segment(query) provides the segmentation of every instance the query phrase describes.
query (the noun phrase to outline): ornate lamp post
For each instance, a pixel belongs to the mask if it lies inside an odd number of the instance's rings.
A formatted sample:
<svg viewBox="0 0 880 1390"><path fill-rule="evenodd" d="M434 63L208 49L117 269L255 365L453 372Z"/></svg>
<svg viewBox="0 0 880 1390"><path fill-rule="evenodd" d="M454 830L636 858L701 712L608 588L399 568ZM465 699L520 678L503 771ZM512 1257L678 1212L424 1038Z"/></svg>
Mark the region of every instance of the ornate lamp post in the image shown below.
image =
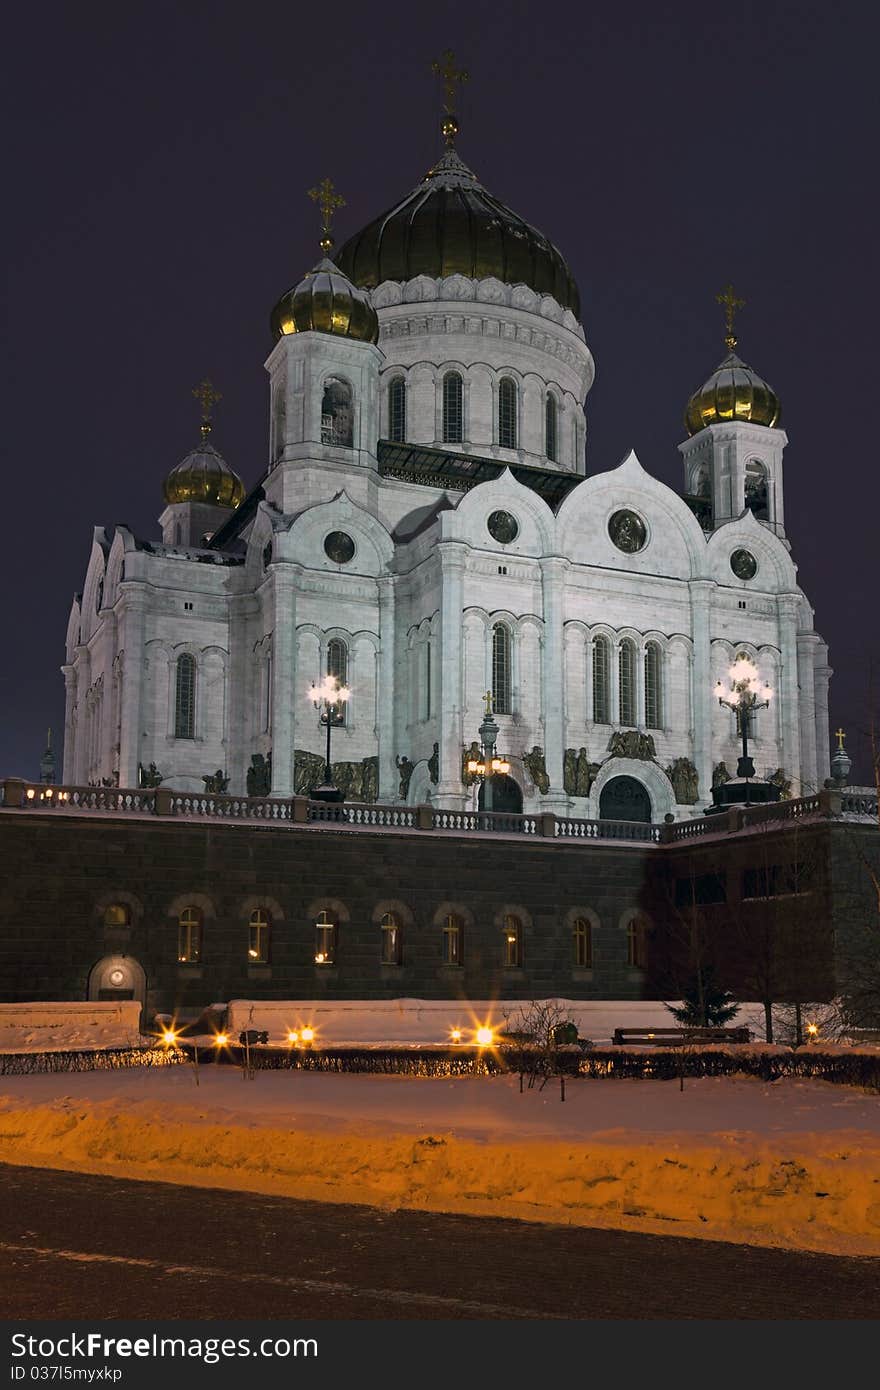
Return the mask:
<svg viewBox="0 0 880 1390"><path fill-rule="evenodd" d="M479 728L481 743L481 753L478 759L468 759L467 770L475 779L483 782L483 810L490 813L493 809L493 789L492 780L494 775L506 775L510 769L510 764L504 757L495 755L495 744L499 729L492 712L492 696L488 690L484 697L486 706L484 718Z"/></svg>
<svg viewBox="0 0 880 1390"><path fill-rule="evenodd" d="M720 705L734 711L737 719L737 732L742 741L742 752L737 764L737 776L747 780L755 776L754 764L748 753L748 735L751 716L754 710L768 707L773 693L768 683L760 684L759 674L755 666L744 654L739 654L729 671L731 687L726 694L723 682L719 680L715 687Z"/></svg>
<svg viewBox="0 0 880 1390"><path fill-rule="evenodd" d="M320 722L326 726L326 751L323 783L312 792L313 799L335 802L343 801L343 792L333 784L331 761L331 737L332 727L344 724L344 706L351 696L351 691L339 682L336 676L327 674L320 686L312 685L309 692L316 709L321 711Z"/></svg>

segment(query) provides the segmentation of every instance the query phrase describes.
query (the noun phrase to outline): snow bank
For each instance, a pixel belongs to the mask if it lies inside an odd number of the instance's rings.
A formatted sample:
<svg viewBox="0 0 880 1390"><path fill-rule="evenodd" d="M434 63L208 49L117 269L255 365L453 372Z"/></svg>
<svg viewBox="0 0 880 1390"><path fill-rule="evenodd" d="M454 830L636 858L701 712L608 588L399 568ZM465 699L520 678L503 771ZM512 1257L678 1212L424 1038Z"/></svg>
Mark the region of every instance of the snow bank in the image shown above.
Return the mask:
<svg viewBox="0 0 880 1390"><path fill-rule="evenodd" d="M875 1096L818 1082L718 1078L670 1082L569 1080L563 1105L555 1083L520 1094L516 1076L423 1079L286 1072L259 1073L252 1084L235 1068L203 1067L197 1087L192 1067L164 1071L16 1077L0 1080L0 1160L305 1198L638 1230L852 1254L880 1255L880 1110Z"/></svg>
<svg viewBox="0 0 880 1390"><path fill-rule="evenodd" d="M0 1052L48 1051L137 1046L141 1041L139 1029L141 1006L137 1000L116 1001L52 1002L10 1004L0 1002Z"/></svg>

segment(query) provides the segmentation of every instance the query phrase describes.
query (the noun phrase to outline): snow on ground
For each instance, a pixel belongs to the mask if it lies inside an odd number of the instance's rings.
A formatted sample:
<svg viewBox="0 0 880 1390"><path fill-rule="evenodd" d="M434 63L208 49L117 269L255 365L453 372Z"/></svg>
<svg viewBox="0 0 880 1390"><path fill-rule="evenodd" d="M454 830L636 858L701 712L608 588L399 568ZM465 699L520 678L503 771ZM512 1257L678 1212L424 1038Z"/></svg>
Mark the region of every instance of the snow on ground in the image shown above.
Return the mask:
<svg viewBox="0 0 880 1390"><path fill-rule="evenodd" d="M140 1005L136 1000L117 1001L0 1003L0 1053L16 1052L101 1049L136 1046L144 1042L139 1033Z"/></svg>
<svg viewBox="0 0 880 1390"><path fill-rule="evenodd" d="M706 1078L674 1082L568 1079L564 1104L556 1081L520 1094L518 1076L423 1078L272 1071L247 1081L236 1067L200 1067L184 1066L155 1071L0 1077L0 1160L306 1198L604 1226L866 1255L880 1255L880 1103L875 1095L823 1082L784 1080L769 1085L750 1078Z"/></svg>

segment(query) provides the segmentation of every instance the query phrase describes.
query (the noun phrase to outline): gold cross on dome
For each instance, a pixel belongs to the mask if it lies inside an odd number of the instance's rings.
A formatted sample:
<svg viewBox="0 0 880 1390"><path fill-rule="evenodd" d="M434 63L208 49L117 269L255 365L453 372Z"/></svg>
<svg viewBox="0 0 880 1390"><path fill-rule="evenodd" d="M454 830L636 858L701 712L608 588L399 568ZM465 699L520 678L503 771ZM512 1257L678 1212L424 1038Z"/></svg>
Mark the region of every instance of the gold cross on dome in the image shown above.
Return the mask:
<svg viewBox="0 0 880 1390"><path fill-rule="evenodd" d="M192 395L199 400L201 406L202 422L202 434L208 434L211 430L211 419L214 405L222 399L221 393L217 392L209 379L205 377L197 387L192 389Z"/></svg>
<svg viewBox="0 0 880 1390"><path fill-rule="evenodd" d="M318 186L308 191L308 196L319 205L322 218L322 236L320 242L321 249L327 254L331 248L334 240L331 233L331 223L336 210L346 205L345 199L337 193L333 184L329 177L325 177Z"/></svg>
<svg viewBox="0 0 880 1390"><path fill-rule="evenodd" d="M432 72L441 79L444 89L444 116L441 127L447 146L452 147L459 130L459 124L454 111L456 88L469 80L469 73L463 69L456 69L454 50L446 49L442 56L442 60L435 60L432 64Z"/></svg>
<svg viewBox="0 0 880 1390"><path fill-rule="evenodd" d="M724 306L725 312L726 335L725 340L726 345L731 352L735 348L737 341L733 331L735 318L737 311L746 306L746 300L736 297L733 285L729 283L722 292L716 295L716 302Z"/></svg>
<svg viewBox="0 0 880 1390"><path fill-rule="evenodd" d="M842 753L844 751L844 744L845 732L840 726L836 732L835 730L835 736L838 740L838 751Z"/></svg>
<svg viewBox="0 0 880 1390"><path fill-rule="evenodd" d="M487 717L491 717L492 713L492 705L493 697L491 691L486 691L483 698L485 702L485 713Z"/></svg>

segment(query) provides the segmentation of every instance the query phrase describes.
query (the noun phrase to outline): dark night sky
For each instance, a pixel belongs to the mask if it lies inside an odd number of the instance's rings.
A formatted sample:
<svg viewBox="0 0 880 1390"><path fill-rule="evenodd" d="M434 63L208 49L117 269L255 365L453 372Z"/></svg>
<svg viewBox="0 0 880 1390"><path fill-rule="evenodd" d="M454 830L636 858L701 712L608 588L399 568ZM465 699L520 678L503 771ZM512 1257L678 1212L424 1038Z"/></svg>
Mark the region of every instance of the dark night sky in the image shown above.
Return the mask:
<svg viewBox="0 0 880 1390"><path fill-rule="evenodd" d="M877 6L743 1L723 8L675 3L337 3L331 9L275 0L74 5L12 6L5 15L6 240L9 277L3 422L6 519L0 772L36 775L47 724L63 727L63 643L71 595L82 586L93 524L125 521L143 536L157 536L163 474L197 441L197 408L189 390L207 372L223 393L214 440L250 486L260 476L266 455L268 314L277 297L317 258L315 212L304 192L328 172L348 200L338 220L340 241L408 191L439 153L439 92L429 61L451 45L472 75L460 105L460 152L493 192L557 242L578 279L597 378L588 400L588 473L612 467L634 446L647 469L678 489L684 401L723 356L723 327L714 294L730 279L749 302L739 321L740 352L776 387L790 441L786 454L786 521L801 579L832 652L832 720L855 734L868 724L871 660L880 658L876 610L878 458L867 427L876 393L876 53L880 36ZM869 775L863 744L852 780Z"/></svg>

